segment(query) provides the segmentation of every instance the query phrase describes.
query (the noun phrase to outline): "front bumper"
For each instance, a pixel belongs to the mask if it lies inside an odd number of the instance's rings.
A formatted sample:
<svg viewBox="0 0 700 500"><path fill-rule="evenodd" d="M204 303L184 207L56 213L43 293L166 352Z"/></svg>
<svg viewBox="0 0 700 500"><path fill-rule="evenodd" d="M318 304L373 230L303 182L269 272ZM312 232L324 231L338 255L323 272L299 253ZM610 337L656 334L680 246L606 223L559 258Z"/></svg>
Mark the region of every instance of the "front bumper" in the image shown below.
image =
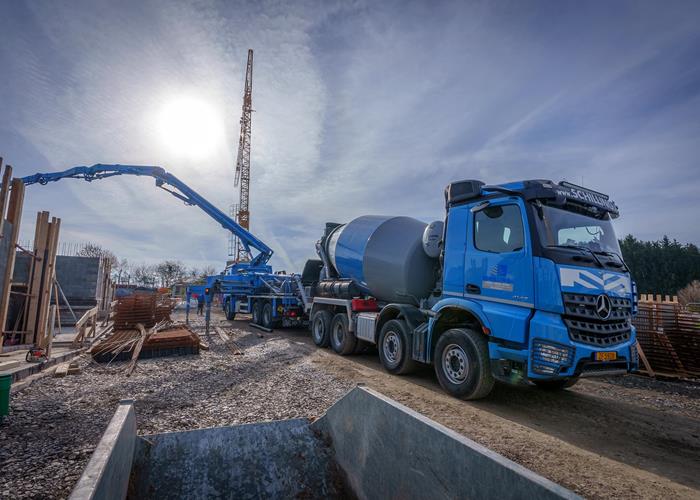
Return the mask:
<svg viewBox="0 0 700 500"><path fill-rule="evenodd" d="M530 331L528 349L520 350L494 344L490 344L490 355L492 360L509 360L524 364L527 368L527 378L531 380L548 380L564 378L615 375L635 371L639 368L636 347L636 332L633 326L629 340L619 344L601 347L575 342L570 339L568 331L559 315L537 311L530 322ZM596 352L616 353L614 361L595 361Z"/></svg>

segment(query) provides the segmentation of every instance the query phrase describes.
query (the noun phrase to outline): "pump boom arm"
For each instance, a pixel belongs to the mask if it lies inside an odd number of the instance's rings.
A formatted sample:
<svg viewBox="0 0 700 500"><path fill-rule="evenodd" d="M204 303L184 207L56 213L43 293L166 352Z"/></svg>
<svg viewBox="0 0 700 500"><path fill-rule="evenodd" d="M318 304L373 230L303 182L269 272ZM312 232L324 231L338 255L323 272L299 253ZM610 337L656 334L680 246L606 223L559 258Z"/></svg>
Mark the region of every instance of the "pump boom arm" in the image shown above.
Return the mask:
<svg viewBox="0 0 700 500"><path fill-rule="evenodd" d="M263 242L248 231L175 176L167 172L164 168L157 166L149 166L97 164L92 166L78 166L60 172L38 173L22 178L25 185L38 184L45 185L66 178L82 179L89 182L114 176L123 175L148 176L153 177L157 186L168 192L188 205L194 205L198 207L222 226L238 237L245 249L250 255L252 247L260 253L251 259L251 266L267 264L274 251ZM173 190L167 188L166 186L171 186Z"/></svg>

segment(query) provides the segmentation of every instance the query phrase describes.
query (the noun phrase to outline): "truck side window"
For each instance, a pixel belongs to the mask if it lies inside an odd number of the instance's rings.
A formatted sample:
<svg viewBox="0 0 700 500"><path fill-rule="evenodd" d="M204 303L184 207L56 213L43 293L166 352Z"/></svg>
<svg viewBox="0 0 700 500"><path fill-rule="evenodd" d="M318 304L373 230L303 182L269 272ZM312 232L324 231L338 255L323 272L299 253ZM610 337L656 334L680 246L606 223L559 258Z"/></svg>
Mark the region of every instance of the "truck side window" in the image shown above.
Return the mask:
<svg viewBox="0 0 700 500"><path fill-rule="evenodd" d="M501 205L497 206L490 206L480 211L475 214L475 247L483 251L499 253L521 250L524 245L524 232L520 208L516 205Z"/></svg>

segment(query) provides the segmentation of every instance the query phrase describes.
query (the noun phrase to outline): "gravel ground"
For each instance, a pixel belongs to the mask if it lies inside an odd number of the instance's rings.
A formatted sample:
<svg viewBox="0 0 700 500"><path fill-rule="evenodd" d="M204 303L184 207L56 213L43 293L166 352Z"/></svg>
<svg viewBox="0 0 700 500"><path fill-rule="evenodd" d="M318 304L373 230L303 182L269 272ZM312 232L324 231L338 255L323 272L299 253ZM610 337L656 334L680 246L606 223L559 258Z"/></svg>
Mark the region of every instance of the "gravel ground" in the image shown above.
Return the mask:
<svg viewBox="0 0 700 500"><path fill-rule="evenodd" d="M306 332L290 330L261 335L241 322L229 323L216 318L246 354L236 357L215 333L202 339L211 347L197 356L174 357L139 361L136 372L128 379L118 366L104 367L81 357L82 373L61 379L43 377L12 396L11 414L0 427L0 498L64 498L69 495L121 398L134 398L139 432L143 434L300 417L315 418L358 383L363 383L552 480L589 498L700 498L700 418L700 385L697 381L673 382L634 377L584 380L570 390L558 393L498 385L492 395L482 401L466 402L449 397L439 387L430 368L410 376L398 377L385 373L374 354L344 357L314 346Z"/></svg>
<svg viewBox="0 0 700 500"><path fill-rule="evenodd" d="M69 495L121 399L134 398L139 434L145 434L302 417L317 417L354 385L334 377L314 367L304 359L307 349L296 349L289 339L265 335L262 339L252 332L225 328L246 353L235 356L216 334L202 337L211 349L198 355L140 360L134 374L127 378L120 369L124 363L106 368L91 361L87 356L79 358L83 373L62 378L43 377L12 396L10 414L0 427L0 495L4 498L65 498Z"/></svg>

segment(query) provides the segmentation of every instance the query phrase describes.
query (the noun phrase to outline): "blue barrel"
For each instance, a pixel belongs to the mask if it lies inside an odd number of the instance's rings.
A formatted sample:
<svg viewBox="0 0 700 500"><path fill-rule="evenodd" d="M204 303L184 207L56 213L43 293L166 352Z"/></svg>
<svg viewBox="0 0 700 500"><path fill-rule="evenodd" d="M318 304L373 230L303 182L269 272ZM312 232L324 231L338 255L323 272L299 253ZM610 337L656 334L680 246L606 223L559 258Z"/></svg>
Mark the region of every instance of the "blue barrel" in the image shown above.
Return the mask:
<svg viewBox="0 0 700 500"><path fill-rule="evenodd" d="M335 229L328 237L326 250L331 263L342 278L353 279L364 292L384 302L412 303L416 299L427 297L436 285L438 260L428 256L424 250L422 240L427 224L409 217L397 216L369 216L359 217L350 222Z"/></svg>

